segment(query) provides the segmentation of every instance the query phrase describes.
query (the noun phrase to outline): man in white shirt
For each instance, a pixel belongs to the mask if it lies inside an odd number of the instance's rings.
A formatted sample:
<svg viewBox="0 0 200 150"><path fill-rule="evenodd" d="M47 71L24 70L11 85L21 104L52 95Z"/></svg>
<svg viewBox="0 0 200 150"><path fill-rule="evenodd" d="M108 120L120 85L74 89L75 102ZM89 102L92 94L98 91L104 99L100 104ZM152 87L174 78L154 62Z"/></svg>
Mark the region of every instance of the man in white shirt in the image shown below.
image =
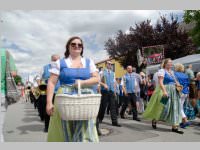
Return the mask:
<svg viewBox="0 0 200 150"><path fill-rule="evenodd" d="M105 111L109 103L110 105L110 111L112 123L113 126L121 127L122 126L118 124L117 112L116 111L117 109L115 91L115 74L111 69L112 62L108 61L106 63L106 69L105 69L100 73L101 81L100 83L101 87L101 95L102 93L101 103L98 116L98 119L101 123L104 117Z"/></svg>
<svg viewBox="0 0 200 150"><path fill-rule="evenodd" d="M122 105L122 109L120 113L121 118L125 118L124 115L124 114L129 102L131 103L132 107L133 116L133 120L140 121L140 119L138 117L137 107L136 103L138 99L137 96L139 95L137 95L140 91L139 84L142 82L141 79L140 75L134 72L135 70L136 69L131 66L129 66L131 65L127 66L127 72L123 77L122 83L124 92L126 97L125 99L125 103Z"/></svg>

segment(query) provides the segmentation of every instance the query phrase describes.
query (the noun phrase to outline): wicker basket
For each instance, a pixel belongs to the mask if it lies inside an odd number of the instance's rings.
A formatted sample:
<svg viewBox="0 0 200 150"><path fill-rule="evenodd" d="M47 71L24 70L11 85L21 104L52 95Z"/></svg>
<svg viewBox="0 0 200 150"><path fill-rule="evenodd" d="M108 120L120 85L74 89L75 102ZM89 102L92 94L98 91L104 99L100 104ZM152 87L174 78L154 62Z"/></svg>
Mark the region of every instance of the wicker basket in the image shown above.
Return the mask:
<svg viewBox="0 0 200 150"><path fill-rule="evenodd" d="M101 94L81 94L80 91L81 91L80 84L78 84L78 94L74 95L62 94L57 94L55 98L55 101L58 108L58 110L62 119L65 120L83 120L96 119L99 110L101 97Z"/></svg>

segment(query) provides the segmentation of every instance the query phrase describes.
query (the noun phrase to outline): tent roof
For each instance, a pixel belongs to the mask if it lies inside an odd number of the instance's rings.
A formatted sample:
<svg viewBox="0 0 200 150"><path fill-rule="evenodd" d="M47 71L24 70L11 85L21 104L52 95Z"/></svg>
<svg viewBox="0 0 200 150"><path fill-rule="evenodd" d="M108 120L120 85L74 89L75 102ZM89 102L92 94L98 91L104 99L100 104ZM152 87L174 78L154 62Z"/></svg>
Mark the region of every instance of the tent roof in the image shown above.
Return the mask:
<svg viewBox="0 0 200 150"><path fill-rule="evenodd" d="M180 58L173 60L173 64L180 63L184 65L186 65L196 63L200 63L200 54L193 54L195 55L190 55ZM157 70L159 68L160 64L156 65L152 65L147 67L147 69L148 71L153 70Z"/></svg>
<svg viewBox="0 0 200 150"><path fill-rule="evenodd" d="M193 54L195 55L190 55L174 60L173 59L173 63L181 63L186 64L195 62L200 61L200 54Z"/></svg>

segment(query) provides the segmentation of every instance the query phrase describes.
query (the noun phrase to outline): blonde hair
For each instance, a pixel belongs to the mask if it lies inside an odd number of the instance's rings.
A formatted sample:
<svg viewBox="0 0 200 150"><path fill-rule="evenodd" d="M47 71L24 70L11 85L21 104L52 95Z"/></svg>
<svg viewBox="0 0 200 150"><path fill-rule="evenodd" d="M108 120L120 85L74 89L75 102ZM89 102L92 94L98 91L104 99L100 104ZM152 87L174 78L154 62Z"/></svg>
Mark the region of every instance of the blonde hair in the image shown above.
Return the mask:
<svg viewBox="0 0 200 150"><path fill-rule="evenodd" d="M198 72L196 76L198 78L200 78L200 72Z"/></svg>
<svg viewBox="0 0 200 150"><path fill-rule="evenodd" d="M184 65L181 64L181 63L177 63L173 66L175 66L175 71L180 72L184 72Z"/></svg>
<svg viewBox="0 0 200 150"><path fill-rule="evenodd" d="M145 73L144 72L140 72L141 77L142 76L145 76Z"/></svg>
<svg viewBox="0 0 200 150"><path fill-rule="evenodd" d="M160 69L164 68L163 67L164 61L163 59L160 65Z"/></svg>
<svg viewBox="0 0 200 150"><path fill-rule="evenodd" d="M171 58L168 58L164 59L161 65L162 68L165 68L167 63L168 63L169 60L171 60Z"/></svg>

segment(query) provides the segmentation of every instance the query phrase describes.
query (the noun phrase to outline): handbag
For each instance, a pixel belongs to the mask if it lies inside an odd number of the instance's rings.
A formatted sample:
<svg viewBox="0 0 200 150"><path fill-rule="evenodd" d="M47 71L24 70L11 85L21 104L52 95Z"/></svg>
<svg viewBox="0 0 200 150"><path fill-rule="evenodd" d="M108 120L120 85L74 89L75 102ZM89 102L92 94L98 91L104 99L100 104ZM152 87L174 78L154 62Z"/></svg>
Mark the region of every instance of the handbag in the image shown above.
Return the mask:
<svg viewBox="0 0 200 150"><path fill-rule="evenodd" d="M183 86L179 84L174 85L176 86L176 90L179 92L181 92L183 90Z"/></svg>
<svg viewBox="0 0 200 150"><path fill-rule="evenodd" d="M164 105L166 105L169 99L169 97L167 96L162 96L161 100L159 101Z"/></svg>
<svg viewBox="0 0 200 150"><path fill-rule="evenodd" d="M173 72L172 75L176 83L175 85L176 89L179 93L180 95L183 89L183 86L179 83L174 74Z"/></svg>

